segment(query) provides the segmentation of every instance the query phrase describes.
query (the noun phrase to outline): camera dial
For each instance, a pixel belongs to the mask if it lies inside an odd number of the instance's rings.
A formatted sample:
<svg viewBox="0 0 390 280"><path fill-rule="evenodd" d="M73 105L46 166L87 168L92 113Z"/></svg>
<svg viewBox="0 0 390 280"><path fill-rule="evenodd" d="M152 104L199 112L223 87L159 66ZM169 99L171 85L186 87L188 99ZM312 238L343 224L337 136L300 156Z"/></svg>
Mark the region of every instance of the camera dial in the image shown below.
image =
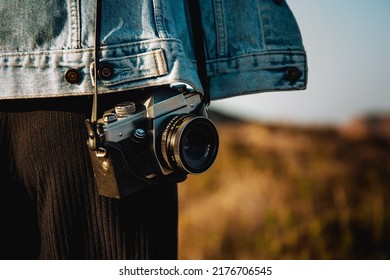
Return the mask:
<svg viewBox="0 0 390 280"><path fill-rule="evenodd" d="M136 111L136 106L134 102L127 101L129 102L124 102L120 103L115 106L115 112L118 118L123 118L128 116L132 114Z"/></svg>
<svg viewBox="0 0 390 280"><path fill-rule="evenodd" d="M103 119L104 123L109 123L113 122L117 120L117 115L115 113L111 112L110 113L106 113L103 115Z"/></svg>

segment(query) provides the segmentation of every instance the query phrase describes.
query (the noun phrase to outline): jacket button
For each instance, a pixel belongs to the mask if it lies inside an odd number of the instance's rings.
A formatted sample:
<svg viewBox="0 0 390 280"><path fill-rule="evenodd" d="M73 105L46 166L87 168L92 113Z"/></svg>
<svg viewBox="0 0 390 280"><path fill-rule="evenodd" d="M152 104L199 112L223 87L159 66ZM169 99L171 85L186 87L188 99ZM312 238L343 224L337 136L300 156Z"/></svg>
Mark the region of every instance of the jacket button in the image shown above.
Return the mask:
<svg viewBox="0 0 390 280"><path fill-rule="evenodd" d="M110 80L114 75L114 69L112 65L107 63L104 63L100 65L98 69L98 75L101 79L106 80Z"/></svg>
<svg viewBox="0 0 390 280"><path fill-rule="evenodd" d="M74 69L70 69L66 71L65 75L65 79L68 83L72 84L76 84L80 82L80 74L78 70Z"/></svg>
<svg viewBox="0 0 390 280"><path fill-rule="evenodd" d="M283 5L283 0L274 0L275 3L280 6Z"/></svg>
<svg viewBox="0 0 390 280"><path fill-rule="evenodd" d="M285 73L285 79L291 82L297 82L300 78L302 74L300 70L296 67L290 67L289 69L288 67Z"/></svg>

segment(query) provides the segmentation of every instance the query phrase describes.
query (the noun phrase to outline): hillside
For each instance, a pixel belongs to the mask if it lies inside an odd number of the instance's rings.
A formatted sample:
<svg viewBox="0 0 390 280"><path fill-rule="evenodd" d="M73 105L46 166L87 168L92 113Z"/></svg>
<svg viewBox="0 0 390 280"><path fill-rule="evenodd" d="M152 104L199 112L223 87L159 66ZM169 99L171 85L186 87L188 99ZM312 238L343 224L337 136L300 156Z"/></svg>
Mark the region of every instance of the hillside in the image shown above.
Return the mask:
<svg viewBox="0 0 390 280"><path fill-rule="evenodd" d="M359 137L351 137L350 130L333 127L306 127L245 122L213 115L220 133L220 150L216 163L207 173L191 177L180 186L179 255L180 259L390 259L390 213L388 203L390 196L390 139L385 135L359 134Z"/></svg>

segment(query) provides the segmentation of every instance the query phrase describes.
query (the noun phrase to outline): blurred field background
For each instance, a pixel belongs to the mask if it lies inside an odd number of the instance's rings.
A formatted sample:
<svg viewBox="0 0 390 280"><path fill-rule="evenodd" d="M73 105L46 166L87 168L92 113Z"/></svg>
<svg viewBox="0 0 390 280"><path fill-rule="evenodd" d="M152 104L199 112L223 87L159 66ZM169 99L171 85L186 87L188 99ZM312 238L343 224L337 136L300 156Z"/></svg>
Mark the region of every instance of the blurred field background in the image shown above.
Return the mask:
<svg viewBox="0 0 390 280"><path fill-rule="evenodd" d="M215 165L205 174L191 177L180 185L179 259L390 259L390 213L388 204L390 196L390 119L385 116L364 117L341 126L319 126L266 123L243 121L213 114L220 134L220 151Z"/></svg>

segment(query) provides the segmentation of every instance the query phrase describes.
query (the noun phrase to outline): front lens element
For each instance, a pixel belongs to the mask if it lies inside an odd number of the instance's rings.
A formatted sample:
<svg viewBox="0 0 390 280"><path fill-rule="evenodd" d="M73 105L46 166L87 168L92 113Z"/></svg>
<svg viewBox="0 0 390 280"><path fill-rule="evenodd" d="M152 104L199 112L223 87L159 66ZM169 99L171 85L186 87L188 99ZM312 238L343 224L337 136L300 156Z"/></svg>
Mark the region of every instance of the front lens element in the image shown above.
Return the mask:
<svg viewBox="0 0 390 280"><path fill-rule="evenodd" d="M163 146L162 146L164 157L170 166L174 169L178 169L188 172L186 173L196 174L204 172L209 169L215 160L218 150L219 143L217 130L211 120L202 116L182 115L175 117L171 120L166 128L162 142Z"/></svg>

